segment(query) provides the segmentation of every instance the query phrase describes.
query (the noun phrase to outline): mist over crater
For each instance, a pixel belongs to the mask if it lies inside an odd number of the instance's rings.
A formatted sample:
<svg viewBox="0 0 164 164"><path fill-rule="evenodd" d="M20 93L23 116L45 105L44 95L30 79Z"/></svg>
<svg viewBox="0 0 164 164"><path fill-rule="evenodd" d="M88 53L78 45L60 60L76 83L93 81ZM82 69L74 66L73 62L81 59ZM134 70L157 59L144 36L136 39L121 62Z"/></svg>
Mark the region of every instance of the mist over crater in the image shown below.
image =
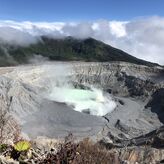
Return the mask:
<svg viewBox="0 0 164 164"><path fill-rule="evenodd" d="M87 113L92 115L103 116L112 111L113 111L116 106L116 104L109 93L103 91L103 88L95 86L93 85L95 84L83 84L84 88L80 88L74 85L74 76L76 73L75 69L76 69L74 65L70 63L70 64L63 62L64 63L56 62L55 66L54 64L41 65L31 70L28 70L28 68L22 69L22 74L20 71L18 77L18 78L31 85L38 87L40 91L42 90L41 94L44 98L60 103L64 103L69 106L76 111L81 112Z"/></svg>
<svg viewBox="0 0 164 164"><path fill-rule="evenodd" d="M0 67L1 78L0 81L1 87L0 91L3 96L0 100L2 100L2 104L4 109L8 108L13 117L17 120L21 127L23 133L27 134L31 138L36 138L37 136L58 137L65 137L70 131L77 137L81 138L91 136L95 136L106 127L106 122L110 128L116 129L112 131L113 135L125 134L130 138L137 136L141 133L146 133L161 125L160 120L150 112L150 113L145 112L145 106L153 92L155 90L163 86L163 68L158 66L151 67L123 62L45 62L38 63L13 67ZM118 130L115 126L117 120L121 120L121 124L126 130L125 132ZM153 122L149 123L151 119ZM153 120L150 118L155 117Z"/></svg>

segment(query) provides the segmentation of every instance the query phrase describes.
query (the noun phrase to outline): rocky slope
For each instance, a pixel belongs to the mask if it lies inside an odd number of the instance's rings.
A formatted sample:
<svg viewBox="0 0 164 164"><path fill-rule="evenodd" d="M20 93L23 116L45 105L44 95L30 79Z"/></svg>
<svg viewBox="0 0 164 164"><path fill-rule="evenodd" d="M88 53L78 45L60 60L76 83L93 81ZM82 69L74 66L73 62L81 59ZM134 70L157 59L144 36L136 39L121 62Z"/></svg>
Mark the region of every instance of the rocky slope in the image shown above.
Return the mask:
<svg viewBox="0 0 164 164"><path fill-rule="evenodd" d="M91 63L75 64L75 76L74 80L78 83L83 84L95 85L109 92L118 96L139 97L137 98L147 97L157 89L163 87L164 75L164 71L162 67L150 67L139 65L132 64L128 63L118 62L114 62L112 63Z"/></svg>
<svg viewBox="0 0 164 164"><path fill-rule="evenodd" d="M70 131L74 132L79 136L85 134L89 134L94 135L103 129L99 136L100 138L107 134L110 127L114 136L123 136L120 138L132 138L155 129L163 124L160 115L158 119L159 112L154 110L154 106L158 105L160 106L159 110L162 110L163 106L156 100L151 100L151 94L153 99L155 98L154 94L164 86L163 79L164 72L162 68L158 67L153 67L141 66L133 64L121 63L116 62L112 63L87 63L83 62L79 63L57 63L49 63L44 65L15 67L5 68L1 68L1 94L6 96L1 97L1 105L5 110L6 106L2 103L7 104L9 109L29 134L35 137L38 135L46 135L50 137L57 136L63 136ZM91 86L98 87L104 90L104 94L111 93L117 105L116 109L113 112L106 115L102 118L77 112L73 110L65 104L54 102L47 97L47 96L51 89L52 79L59 79L57 80L53 81L53 85L60 83L64 84L66 81L73 84L76 87L83 87L81 86L89 87ZM67 79L59 78L57 72L63 71L62 75L67 76ZM120 121L120 127L115 126L118 120ZM42 123L43 128L38 129L36 128ZM65 67L68 72L64 72L63 67ZM78 119L83 116L86 119ZM46 114L47 119L43 120ZM160 102L164 102L157 97ZM150 108L145 108L145 106L150 106ZM64 114L67 110L68 115ZM78 127L78 132L76 127L76 125ZM49 124L51 128L48 128ZM32 127L33 123L35 126Z"/></svg>
<svg viewBox="0 0 164 164"><path fill-rule="evenodd" d="M161 89L156 90L152 95L150 100L146 106L146 108L150 109L150 110L158 115L159 120L163 123L164 123L164 88L159 88Z"/></svg>
<svg viewBox="0 0 164 164"><path fill-rule="evenodd" d="M157 129L163 128L163 98L164 94L163 90L164 86L164 71L162 67L157 66L151 67L127 63L125 62L96 63L74 62L51 62L38 65L30 65L15 67L0 67L0 100L1 108L7 110L20 125L24 133L31 138L35 138L38 136L46 136L52 138L63 138L70 132L72 132L78 140L89 136L96 141L103 141L107 147L107 145L116 147L118 154L120 150L122 160L123 159L137 161L137 159L144 160L140 157L143 156L146 150L141 147L147 145L148 141L152 140L156 142L160 138L163 145L163 131L158 131L161 133L154 133L156 128ZM73 107L65 103L54 102L48 96L54 86L64 85L67 83L75 88L88 89L95 87L104 91L104 96L110 93L117 106L112 112L105 115L103 117L90 115L85 113L81 113L73 110ZM150 152L155 155L163 152L157 148L152 148ZM131 147L127 150L117 148L118 144L122 145L124 144ZM155 161L162 161L163 155L162 155ZM141 146L140 152L136 147ZM153 147L153 142L148 145ZM134 141L132 145L126 143L131 143Z"/></svg>
<svg viewBox="0 0 164 164"><path fill-rule="evenodd" d="M93 116L88 115L74 111L72 108L64 104L51 101L44 96L43 94L47 88L43 86L42 82L39 81L40 77L39 78L40 72L35 71L35 68L31 69L31 67L19 68L0 68L2 73L0 77L1 91L0 89L1 95L0 99L1 103L1 109L7 110L17 121L21 127L22 131L30 137L34 138L38 136L59 137L63 137L67 135L67 134L71 132L80 137L85 137L95 135L101 128L104 124L104 119ZM35 78L37 72L37 80ZM7 72L6 69L10 69ZM5 69L4 73L3 69Z"/></svg>
<svg viewBox="0 0 164 164"><path fill-rule="evenodd" d="M74 81L81 84L86 85L94 85L98 87L102 87L106 91L111 93L115 95L115 99L118 103L116 108L113 112L106 115L105 117L108 122L105 127L103 133L110 131L113 136L124 139L136 137L159 127L163 124L162 119L161 121L163 108L162 104L163 100L162 95L163 94L162 89L159 89L164 87L164 72L162 68L158 67L149 67L132 64L122 63L86 63L83 65L77 64L75 67L76 73L74 76ZM119 126L116 126L116 124L119 120ZM159 90L161 91L159 94ZM148 109L148 105L150 108Z"/></svg>

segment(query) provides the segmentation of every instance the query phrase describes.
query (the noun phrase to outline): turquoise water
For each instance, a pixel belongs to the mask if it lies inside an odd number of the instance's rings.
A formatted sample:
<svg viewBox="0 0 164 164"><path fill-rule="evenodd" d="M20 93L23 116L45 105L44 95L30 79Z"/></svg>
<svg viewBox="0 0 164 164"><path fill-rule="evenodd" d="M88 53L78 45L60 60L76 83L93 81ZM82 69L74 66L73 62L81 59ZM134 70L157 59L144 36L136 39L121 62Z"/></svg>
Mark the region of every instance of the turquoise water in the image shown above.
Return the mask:
<svg viewBox="0 0 164 164"><path fill-rule="evenodd" d="M67 103L65 104L70 105L74 107L74 110L81 112L84 110L89 110L91 115L97 115L102 116L112 111L116 106L115 102L113 101L109 95L108 96L104 96L101 90L96 89L90 90L85 90L73 88L60 88L56 87L54 88L53 89L51 95L50 93L50 98L55 101L60 102Z"/></svg>

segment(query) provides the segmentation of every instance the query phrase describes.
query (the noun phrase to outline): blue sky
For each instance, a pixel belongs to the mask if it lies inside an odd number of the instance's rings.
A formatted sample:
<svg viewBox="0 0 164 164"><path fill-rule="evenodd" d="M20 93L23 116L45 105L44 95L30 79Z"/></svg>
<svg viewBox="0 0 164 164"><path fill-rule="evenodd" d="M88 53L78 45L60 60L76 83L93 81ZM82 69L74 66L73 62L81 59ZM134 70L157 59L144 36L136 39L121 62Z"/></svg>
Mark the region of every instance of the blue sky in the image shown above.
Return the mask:
<svg viewBox="0 0 164 164"><path fill-rule="evenodd" d="M156 15L160 16L164 16L164 9L163 11L164 4L164 0L0 0L0 20L4 20L29 21L83 21L103 19L114 20L129 20L140 17L147 17Z"/></svg>
<svg viewBox="0 0 164 164"><path fill-rule="evenodd" d="M136 57L146 60L159 63L164 65L164 50L163 46L164 40L164 0L0 0L0 40L11 44L26 45L36 42L38 37L42 35L47 35L52 37L67 36L71 36L79 38L84 38L91 37L123 50Z"/></svg>

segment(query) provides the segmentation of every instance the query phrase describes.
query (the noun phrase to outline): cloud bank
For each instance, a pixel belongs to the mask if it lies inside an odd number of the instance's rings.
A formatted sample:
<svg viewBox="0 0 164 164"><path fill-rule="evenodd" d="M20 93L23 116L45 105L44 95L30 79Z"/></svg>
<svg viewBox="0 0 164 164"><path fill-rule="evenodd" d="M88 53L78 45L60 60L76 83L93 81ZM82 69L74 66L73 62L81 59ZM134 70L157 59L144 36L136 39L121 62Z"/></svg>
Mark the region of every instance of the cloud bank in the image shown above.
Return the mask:
<svg viewBox="0 0 164 164"><path fill-rule="evenodd" d="M72 36L78 38L82 38L92 37L98 40L100 40L106 43L121 49L139 58L164 65L164 50L163 46L164 40L164 18L160 17L152 17L148 18L143 18L124 22L120 21L99 20L92 22L83 22L79 23L75 22L29 22L0 21L0 42L6 42L11 44L26 45L37 42L39 38L39 36L44 35L50 36L56 38L68 36Z"/></svg>

